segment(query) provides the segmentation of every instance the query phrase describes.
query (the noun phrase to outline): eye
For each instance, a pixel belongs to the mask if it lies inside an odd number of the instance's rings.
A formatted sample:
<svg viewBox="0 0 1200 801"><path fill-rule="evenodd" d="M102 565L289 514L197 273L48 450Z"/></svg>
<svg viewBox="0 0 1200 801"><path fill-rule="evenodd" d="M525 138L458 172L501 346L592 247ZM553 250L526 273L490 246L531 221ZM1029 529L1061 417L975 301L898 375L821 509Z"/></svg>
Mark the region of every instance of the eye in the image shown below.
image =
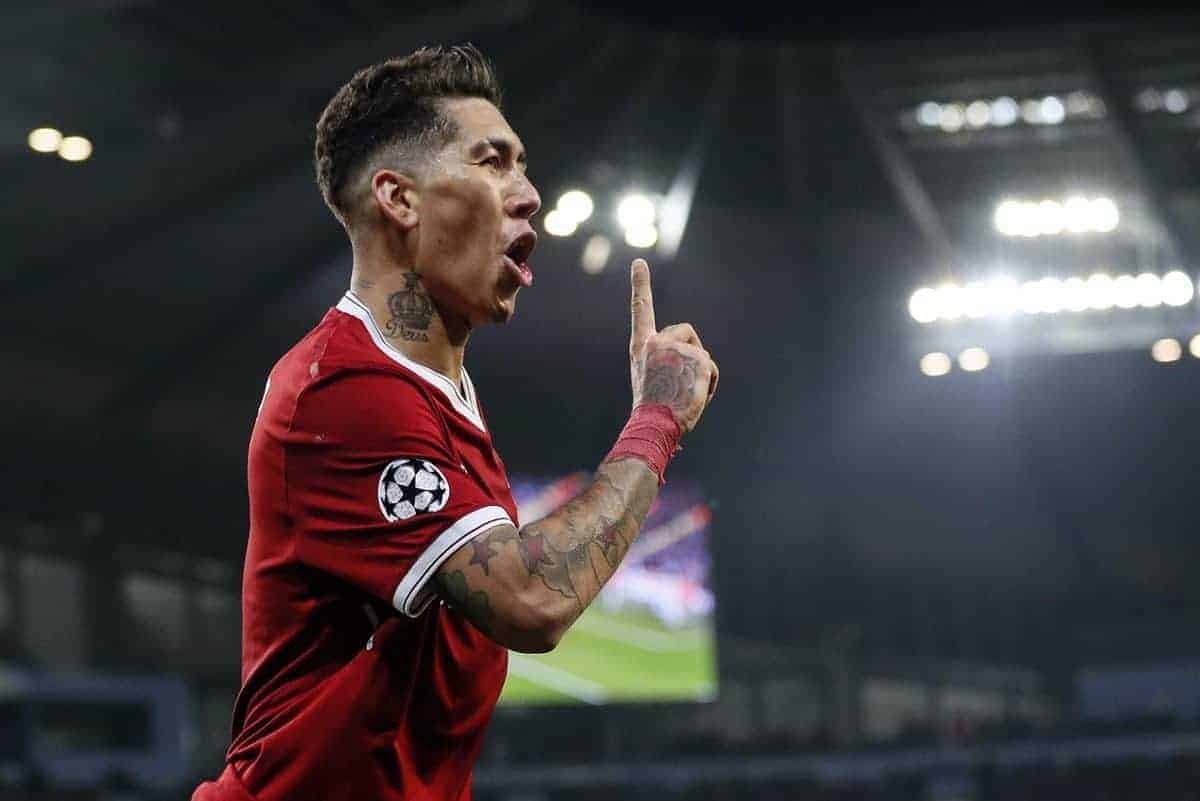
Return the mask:
<svg viewBox="0 0 1200 801"><path fill-rule="evenodd" d="M494 168L499 169L503 167L503 163L499 155L491 155L480 163L491 166Z"/></svg>

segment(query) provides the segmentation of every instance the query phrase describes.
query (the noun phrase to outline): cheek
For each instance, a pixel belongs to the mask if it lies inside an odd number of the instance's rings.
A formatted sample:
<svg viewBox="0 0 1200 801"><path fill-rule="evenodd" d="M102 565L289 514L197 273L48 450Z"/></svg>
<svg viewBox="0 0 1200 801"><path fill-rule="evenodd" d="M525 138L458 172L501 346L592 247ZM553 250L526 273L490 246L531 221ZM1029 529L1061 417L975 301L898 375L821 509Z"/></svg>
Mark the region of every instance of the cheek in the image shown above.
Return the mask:
<svg viewBox="0 0 1200 801"><path fill-rule="evenodd" d="M469 252L478 249L492 249L499 238L500 224L500 206L492 191L485 185L464 183L452 188L448 187L434 192L431 205L434 223L434 243L439 251Z"/></svg>

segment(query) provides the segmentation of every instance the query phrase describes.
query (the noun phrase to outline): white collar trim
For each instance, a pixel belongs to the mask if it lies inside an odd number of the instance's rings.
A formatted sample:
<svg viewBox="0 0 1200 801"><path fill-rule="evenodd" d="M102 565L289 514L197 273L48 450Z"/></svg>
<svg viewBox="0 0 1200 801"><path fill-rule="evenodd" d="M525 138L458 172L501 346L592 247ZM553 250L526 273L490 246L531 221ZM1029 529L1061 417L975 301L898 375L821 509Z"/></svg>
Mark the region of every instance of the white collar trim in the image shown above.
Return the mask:
<svg viewBox="0 0 1200 801"><path fill-rule="evenodd" d="M377 347L383 354L412 372L443 393L455 409L482 431L487 431L478 409L474 386L465 368L463 370L463 386L464 392L460 393L453 381L446 376L409 358L386 341L369 308L349 290L336 305L338 310L355 317L361 321Z"/></svg>

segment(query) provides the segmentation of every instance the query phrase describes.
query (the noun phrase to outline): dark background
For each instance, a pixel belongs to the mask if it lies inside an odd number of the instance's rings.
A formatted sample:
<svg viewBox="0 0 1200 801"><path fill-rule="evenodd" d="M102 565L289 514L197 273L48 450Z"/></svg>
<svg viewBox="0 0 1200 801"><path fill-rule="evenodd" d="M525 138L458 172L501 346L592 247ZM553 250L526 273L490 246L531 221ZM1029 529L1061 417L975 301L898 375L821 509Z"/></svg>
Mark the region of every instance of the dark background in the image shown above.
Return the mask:
<svg viewBox="0 0 1200 801"><path fill-rule="evenodd" d="M928 379L916 369L920 333L905 307L914 288L971 272L997 255L1060 275L1200 264L1200 116L1139 115L1132 99L1144 86L1200 86L1200 17L1164 7L972 4L899 8L840 2L787 10L761 2L720 6L704 14L672 4L343 2L179 3L130 1L53 3L2 12L0 140L7 201L0 205L0 411L6 592L3 653L12 665L109 671L173 671L209 692L211 738L200 767L209 771L237 676L236 617L213 615L187 592L187 635L175 646L146 634L124 581L131 569L222 592L235 590L246 537L245 449L269 367L334 304L348 283L349 247L314 186L310 156L314 119L356 67L427 43L473 41L494 59L506 86L506 114L529 148L530 172L548 208L567 187L666 189L690 151L704 158L683 246L673 260L650 256L659 324L690 320L722 366L721 391L671 472L703 483L716 507L714 543L723 698L751 712L744 737L728 719L692 735L728 754L731 741L766 741L772 703L763 683L811 674L822 699L798 742L847 749L861 741L853 705L839 705L828 665L845 665L849 674L930 675L953 664L1032 672L1069 720L1076 677L1084 667L1200 658L1196 496L1200 360L1155 364L1144 347L1099 347L1073 354L1025 350L994 358L989 370ZM474 335L467 361L509 471L552 475L595 465L627 414L627 261L638 253L619 243L605 272L589 276L578 268L580 241L543 235L513 323ZM1110 110L1103 120L1001 135L914 133L898 121L920 101L1066 92L1083 87L1101 94ZM1136 225L1102 241L1059 247L1001 242L989 227L996 197L1064 193L1080 186L1120 195ZM63 630L78 646L40 649L30 630L42 615L22 554L79 566L80 619ZM620 760L645 750L620 717L641 710L546 712L547 727L597 728L605 757ZM30 152L23 137L41 123L90 136L96 153L81 165ZM505 733L533 726L536 710L498 719L491 764L506 764L520 748ZM587 737L574 737L562 758L587 758ZM1194 304L1169 324L1200 331ZM672 710L685 731L700 713Z"/></svg>

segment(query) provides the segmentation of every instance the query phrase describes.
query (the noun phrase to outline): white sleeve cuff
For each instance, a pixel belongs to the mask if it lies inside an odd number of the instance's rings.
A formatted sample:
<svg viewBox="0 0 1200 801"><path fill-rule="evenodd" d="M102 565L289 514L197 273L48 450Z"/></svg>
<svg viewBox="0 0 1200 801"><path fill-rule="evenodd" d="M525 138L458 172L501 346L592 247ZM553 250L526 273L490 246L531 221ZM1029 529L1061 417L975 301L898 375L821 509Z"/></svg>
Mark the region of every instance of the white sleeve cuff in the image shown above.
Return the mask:
<svg viewBox="0 0 1200 801"><path fill-rule="evenodd" d="M495 505L478 509L460 518L437 537L422 553L399 582L393 595L393 605L399 611L411 617L417 617L423 613L436 595L428 584L439 568L458 548L487 530L503 524L514 525L505 510Z"/></svg>

